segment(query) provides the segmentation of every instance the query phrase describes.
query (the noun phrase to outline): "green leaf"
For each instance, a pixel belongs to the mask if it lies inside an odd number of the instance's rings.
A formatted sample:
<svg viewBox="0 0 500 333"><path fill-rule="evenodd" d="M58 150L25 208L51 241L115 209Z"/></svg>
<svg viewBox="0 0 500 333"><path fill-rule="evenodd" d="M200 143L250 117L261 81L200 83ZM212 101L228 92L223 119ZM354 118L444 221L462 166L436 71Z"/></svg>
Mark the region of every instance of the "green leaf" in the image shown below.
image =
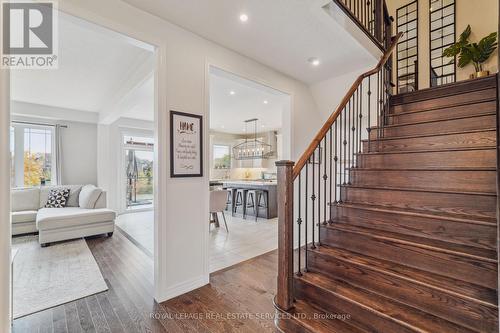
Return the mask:
<svg viewBox="0 0 500 333"><path fill-rule="evenodd" d="M455 43L457 44L452 45L443 51L443 56L446 57L453 57L457 56L460 52L463 46L459 43Z"/></svg>
<svg viewBox="0 0 500 333"><path fill-rule="evenodd" d="M472 52L469 48L465 47L467 48L463 48L461 52L459 57L458 66L459 68L463 68L467 66L472 60Z"/></svg>
<svg viewBox="0 0 500 333"><path fill-rule="evenodd" d="M471 27L472 26L468 25L465 30L464 30L460 36L460 40L459 41L465 44L469 43L468 42L468 38L470 37L471 33Z"/></svg>
<svg viewBox="0 0 500 333"><path fill-rule="evenodd" d="M478 64L479 63L483 63L487 61L488 59L496 49L497 47L497 34L498 33L494 32L489 35L485 37L479 42L477 47L478 49L479 55L477 59Z"/></svg>
<svg viewBox="0 0 500 333"><path fill-rule="evenodd" d="M480 68L482 63L486 62L497 48L498 45L497 40L497 32L494 32L480 40L478 43L470 43L468 40L471 34L471 28L469 24L466 29L462 33L458 41L443 51L443 57L448 57L453 58L451 62L452 64L453 60L458 54L458 67L463 68L472 62L477 70Z"/></svg>

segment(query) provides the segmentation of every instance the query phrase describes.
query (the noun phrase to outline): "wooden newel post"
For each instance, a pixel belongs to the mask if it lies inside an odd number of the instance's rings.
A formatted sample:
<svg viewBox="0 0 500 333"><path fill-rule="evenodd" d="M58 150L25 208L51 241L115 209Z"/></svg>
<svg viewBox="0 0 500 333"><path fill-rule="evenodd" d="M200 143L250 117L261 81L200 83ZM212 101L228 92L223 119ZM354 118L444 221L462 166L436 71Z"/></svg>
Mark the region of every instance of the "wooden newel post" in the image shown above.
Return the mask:
<svg viewBox="0 0 500 333"><path fill-rule="evenodd" d="M278 211L278 268L276 304L282 310L290 310L293 306L293 211L294 186L293 175L293 170L294 162L290 161L276 161L277 171L277 189Z"/></svg>

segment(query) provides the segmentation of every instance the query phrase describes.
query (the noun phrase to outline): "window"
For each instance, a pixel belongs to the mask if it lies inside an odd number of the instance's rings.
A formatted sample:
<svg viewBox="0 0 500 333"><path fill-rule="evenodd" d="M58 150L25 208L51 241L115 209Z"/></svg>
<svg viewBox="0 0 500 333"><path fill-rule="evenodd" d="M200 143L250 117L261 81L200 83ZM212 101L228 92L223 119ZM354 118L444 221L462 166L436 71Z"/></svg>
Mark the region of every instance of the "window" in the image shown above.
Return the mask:
<svg viewBox="0 0 500 333"><path fill-rule="evenodd" d="M126 189L126 209L136 208L140 208L153 205L154 195L153 170L154 150L154 139L151 137L144 137L125 135L123 136L124 148L125 167Z"/></svg>
<svg viewBox="0 0 500 333"><path fill-rule="evenodd" d="M430 0L430 81L431 88L440 85L455 82L455 60L448 58L442 56L443 51L455 42L455 0Z"/></svg>
<svg viewBox="0 0 500 333"><path fill-rule="evenodd" d="M213 168L216 169L230 169L231 165L230 146L226 145L213 145Z"/></svg>
<svg viewBox="0 0 500 333"><path fill-rule="evenodd" d="M397 10L397 31L405 33L404 34L398 43L397 50L397 84L398 92L401 93L418 90L418 3L416 1L402 7Z"/></svg>
<svg viewBox="0 0 500 333"><path fill-rule="evenodd" d="M10 129L10 136L11 142L10 146L11 152L11 187L28 187L44 185L52 185L56 183L53 181L54 169L55 165L54 160L53 148L54 140L54 128L51 126L46 126L31 124L17 123L13 123Z"/></svg>

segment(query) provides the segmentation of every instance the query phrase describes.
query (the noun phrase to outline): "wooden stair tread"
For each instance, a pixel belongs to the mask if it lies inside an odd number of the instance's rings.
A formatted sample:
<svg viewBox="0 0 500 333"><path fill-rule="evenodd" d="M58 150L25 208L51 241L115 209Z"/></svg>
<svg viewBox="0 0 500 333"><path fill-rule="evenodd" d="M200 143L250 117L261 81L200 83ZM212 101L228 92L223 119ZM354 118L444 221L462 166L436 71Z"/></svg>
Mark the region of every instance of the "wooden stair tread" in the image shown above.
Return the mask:
<svg viewBox="0 0 500 333"><path fill-rule="evenodd" d="M411 215L416 216L420 216L430 218L448 220L463 223L480 224L487 225L496 226L496 219L494 218L477 217L473 216L464 217L463 215L446 214L432 213L423 213L422 211L418 211L409 209L401 209L394 207L381 206L353 203L348 203L344 202L339 205L343 206L361 209L378 211L397 214Z"/></svg>
<svg viewBox="0 0 500 333"><path fill-rule="evenodd" d="M402 265L388 261L363 255L344 249L326 245L322 245L314 249L307 250L323 256L330 256L386 274L392 275L404 280L414 283L423 285L465 298L475 302L495 308L497 308L497 299L494 290L463 281Z"/></svg>
<svg viewBox="0 0 500 333"><path fill-rule="evenodd" d="M383 296L361 288L352 285L340 279L333 279L321 274L313 272L307 272L301 277L296 277L296 279L315 288L319 288L335 297L339 297L381 317L386 320L394 322L403 327L408 331L433 333L438 332L468 332L469 330L443 319L437 317L401 303L397 302ZM353 313L352 318L354 322L362 321L362 317L358 319Z"/></svg>
<svg viewBox="0 0 500 333"><path fill-rule="evenodd" d="M439 149L417 150L413 150L391 151L383 151L369 152L355 153L355 155L378 155L401 154L418 154L422 153L445 152L456 152L467 151L490 150L495 150L497 147L486 146L484 147L480 147L458 148L447 148Z"/></svg>
<svg viewBox="0 0 500 333"><path fill-rule="evenodd" d="M464 119L481 117L488 116L493 116L497 114L493 112L489 112L485 113L475 114L467 116L450 117L445 119L431 120L415 122L404 123L396 124L391 124L383 126L382 128L393 128L406 126L419 125L435 123L447 121L457 120ZM380 127L374 126L376 127L371 127L372 130L376 130ZM439 133L434 134L439 136Z"/></svg>
<svg viewBox="0 0 500 333"><path fill-rule="evenodd" d="M397 187L379 186L365 185L359 184L361 185L349 184L339 184L338 187L352 188L371 189L375 189L395 191L401 191L422 192L452 194L476 195L481 196L497 196L496 192L480 192L464 191L460 189L455 190L451 189L442 190L438 189L413 188L405 187Z"/></svg>
<svg viewBox="0 0 500 333"><path fill-rule="evenodd" d="M344 231L362 234L369 237L387 240L394 243L401 243L409 246L421 248L436 252L440 252L474 260L492 263L496 263L496 251L478 248L474 248L465 245L450 243L446 244L442 241L407 235L393 233L360 226L356 226L346 223L348 221L341 221L335 220L333 224L322 225L323 228L336 229Z"/></svg>
<svg viewBox="0 0 500 333"><path fill-rule="evenodd" d="M301 300L295 300L293 309L287 311L287 315L291 315L293 317L281 319L285 325L288 324L284 321L295 321L308 331L305 332L332 333L366 333L365 331L361 330L356 327L349 324L350 320L332 319L324 317L326 313L321 309Z"/></svg>
<svg viewBox="0 0 500 333"><path fill-rule="evenodd" d="M490 75L490 76L445 84L437 87L430 87L411 92L402 93L391 96L391 104L396 105L413 103L419 101L451 96L462 94L468 92L478 91L496 88L496 75Z"/></svg>
<svg viewBox="0 0 500 333"><path fill-rule="evenodd" d="M497 100L494 98L483 98L485 99L472 100L474 101L459 103L454 103L447 105L443 105L445 106L438 105L434 107L430 107L419 109L421 110L405 111L399 111L396 113L389 113L385 116L392 117L396 117L400 115L405 115L419 113L430 112L432 111L448 109L456 107L465 106L470 106L478 104L491 102L495 102ZM409 103L404 103L402 104L397 104L400 105L407 104ZM393 106L395 105L391 105L391 107Z"/></svg>
<svg viewBox="0 0 500 333"><path fill-rule="evenodd" d="M486 171L496 171L496 168L492 167L460 167L438 168L429 167L419 168L410 168L412 169L404 168L384 168L362 167L349 167L345 170L361 171L365 171L363 170L370 171L431 171L435 172L444 171L479 171L477 172Z"/></svg>
<svg viewBox="0 0 500 333"><path fill-rule="evenodd" d="M400 233L377 230L376 228L370 228L349 224L349 218L334 218L332 224L323 225L324 228L339 228L348 231L369 235L380 238L387 239L393 242L403 242L411 246L419 247L434 250L432 251L445 252L454 255L490 262L496 262L496 251L482 248L469 246L452 242L447 242L430 238L426 238L408 235Z"/></svg>
<svg viewBox="0 0 500 333"><path fill-rule="evenodd" d="M374 139L363 139L362 142L369 142L386 141L417 138L431 137L442 136L446 136L460 134L478 133L485 132L489 132L491 131L496 132L496 128L486 128L484 129L479 129L460 131L455 131L443 132L432 134L423 134L403 136L397 136L385 137Z"/></svg>

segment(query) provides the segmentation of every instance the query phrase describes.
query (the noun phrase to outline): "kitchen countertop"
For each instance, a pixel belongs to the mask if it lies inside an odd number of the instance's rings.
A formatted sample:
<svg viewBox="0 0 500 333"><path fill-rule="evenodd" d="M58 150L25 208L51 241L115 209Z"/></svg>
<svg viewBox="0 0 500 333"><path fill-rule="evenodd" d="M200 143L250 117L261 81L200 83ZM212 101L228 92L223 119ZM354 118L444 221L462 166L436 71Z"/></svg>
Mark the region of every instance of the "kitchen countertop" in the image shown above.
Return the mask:
<svg viewBox="0 0 500 333"><path fill-rule="evenodd" d="M277 181L275 180L270 181L260 180L222 180L221 182L228 185L232 184L236 185L249 185L268 186L277 185Z"/></svg>

